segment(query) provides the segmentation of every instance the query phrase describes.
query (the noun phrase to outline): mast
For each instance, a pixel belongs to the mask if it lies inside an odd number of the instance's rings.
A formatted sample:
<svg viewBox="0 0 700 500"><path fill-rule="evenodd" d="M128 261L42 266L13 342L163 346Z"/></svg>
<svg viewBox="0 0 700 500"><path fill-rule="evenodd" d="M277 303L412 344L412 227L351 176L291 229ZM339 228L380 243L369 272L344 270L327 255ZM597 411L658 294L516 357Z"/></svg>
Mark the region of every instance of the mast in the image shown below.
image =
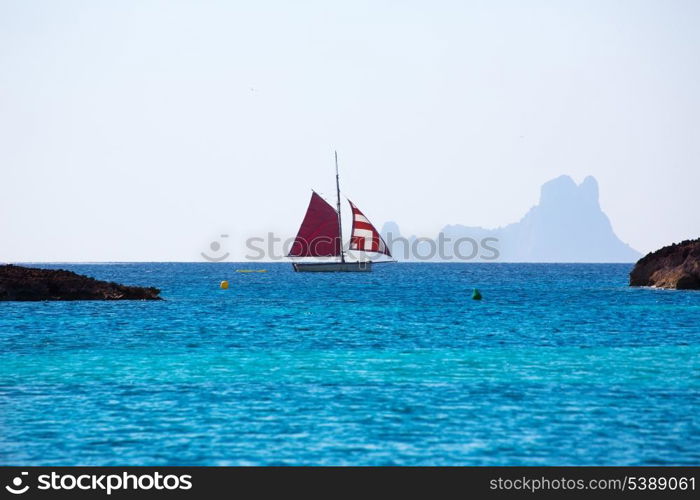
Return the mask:
<svg viewBox="0 0 700 500"><path fill-rule="evenodd" d="M341 263L345 262L344 252L342 248L343 244L342 228L341 207L340 196L339 181L338 162L338 158L337 151L334 151L335 155L336 180L337 194L337 206L338 222L338 226L340 242L340 251Z"/></svg>

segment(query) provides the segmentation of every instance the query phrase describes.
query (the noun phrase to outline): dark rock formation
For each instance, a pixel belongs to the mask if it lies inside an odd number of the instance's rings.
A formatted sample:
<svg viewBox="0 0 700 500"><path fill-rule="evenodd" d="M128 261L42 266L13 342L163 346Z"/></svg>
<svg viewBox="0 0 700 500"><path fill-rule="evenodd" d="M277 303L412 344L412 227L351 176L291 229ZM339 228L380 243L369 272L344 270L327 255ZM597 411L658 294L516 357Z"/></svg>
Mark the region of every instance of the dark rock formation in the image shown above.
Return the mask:
<svg viewBox="0 0 700 500"><path fill-rule="evenodd" d="M651 286L674 289L700 289L700 239L688 240L668 246L648 254L637 262L630 275L630 286Z"/></svg>
<svg viewBox="0 0 700 500"><path fill-rule="evenodd" d="M162 300L159 296L160 289L120 285L115 283L98 280L69 271L32 268L13 265L0 266L0 301L87 300Z"/></svg>

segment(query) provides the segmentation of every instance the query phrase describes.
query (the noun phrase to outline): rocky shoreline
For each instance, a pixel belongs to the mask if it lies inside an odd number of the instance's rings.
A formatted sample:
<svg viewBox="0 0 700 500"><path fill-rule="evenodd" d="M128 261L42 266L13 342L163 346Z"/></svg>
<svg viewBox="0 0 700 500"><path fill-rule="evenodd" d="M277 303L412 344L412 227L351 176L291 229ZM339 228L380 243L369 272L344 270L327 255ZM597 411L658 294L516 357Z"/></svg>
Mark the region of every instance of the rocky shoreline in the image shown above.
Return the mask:
<svg viewBox="0 0 700 500"><path fill-rule="evenodd" d="M680 243L670 245L648 254L638 261L630 274L630 286L652 286L661 288L685 290L700 289L700 238L695 240L687 240Z"/></svg>
<svg viewBox="0 0 700 500"><path fill-rule="evenodd" d="M151 287L126 286L111 282L103 281L64 270L53 270L11 265L2 265L0 269L0 301L64 301L87 300L161 300L159 289Z"/></svg>

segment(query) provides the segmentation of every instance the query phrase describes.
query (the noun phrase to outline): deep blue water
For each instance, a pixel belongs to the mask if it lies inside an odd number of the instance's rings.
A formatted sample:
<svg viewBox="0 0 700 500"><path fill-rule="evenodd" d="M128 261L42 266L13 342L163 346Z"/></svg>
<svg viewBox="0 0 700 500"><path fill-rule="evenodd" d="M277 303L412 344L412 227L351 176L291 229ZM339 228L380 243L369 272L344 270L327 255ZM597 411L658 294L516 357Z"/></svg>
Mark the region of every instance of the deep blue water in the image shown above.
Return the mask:
<svg viewBox="0 0 700 500"><path fill-rule="evenodd" d="M250 264L153 264L55 265L99 278L162 288L163 302L57 302L0 304L0 464L31 465L402 464L530 465L699 464L700 458L700 293L627 288L628 265L404 264L377 266L372 274L294 274L288 264L266 264L266 274L234 273ZM481 288L485 300L471 301L471 288ZM231 282L229 291L217 288L222 278Z"/></svg>

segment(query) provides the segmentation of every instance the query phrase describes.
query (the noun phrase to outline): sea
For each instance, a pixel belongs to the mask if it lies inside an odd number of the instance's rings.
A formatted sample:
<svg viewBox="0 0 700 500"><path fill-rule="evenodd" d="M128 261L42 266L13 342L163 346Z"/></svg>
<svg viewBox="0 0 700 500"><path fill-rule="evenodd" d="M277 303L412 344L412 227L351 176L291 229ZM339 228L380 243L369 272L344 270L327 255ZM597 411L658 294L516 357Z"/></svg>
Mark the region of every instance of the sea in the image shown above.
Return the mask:
<svg viewBox="0 0 700 500"><path fill-rule="evenodd" d="M375 266L373 273L324 274L294 273L288 263L126 263L41 265L72 270L100 279L161 288L164 301L0 302L0 465L697 465L700 461L700 292L628 288L629 264L477 264L400 263ZM471 300L474 287L481 291L483 300ZM238 273L242 269L266 269L266 273ZM226 291L218 286L223 279L231 284Z"/></svg>

